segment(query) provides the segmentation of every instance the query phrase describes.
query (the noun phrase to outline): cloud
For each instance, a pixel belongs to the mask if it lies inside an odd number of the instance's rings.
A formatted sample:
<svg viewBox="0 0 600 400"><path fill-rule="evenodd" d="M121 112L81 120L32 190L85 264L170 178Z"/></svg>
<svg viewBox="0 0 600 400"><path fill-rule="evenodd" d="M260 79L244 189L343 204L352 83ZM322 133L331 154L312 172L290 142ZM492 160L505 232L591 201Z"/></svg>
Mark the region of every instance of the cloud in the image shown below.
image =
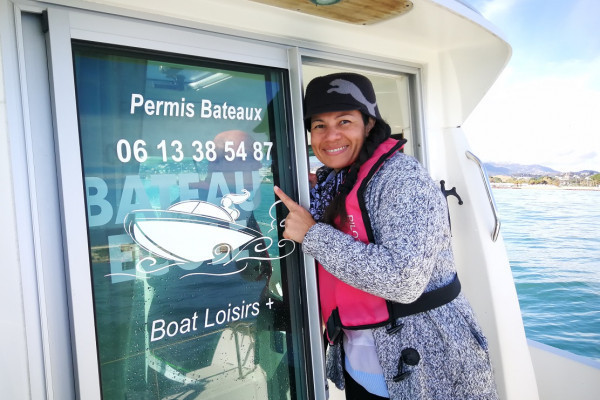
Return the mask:
<svg viewBox="0 0 600 400"><path fill-rule="evenodd" d="M600 127L600 26L597 21L600 4L597 0L548 1L542 0L467 0L489 20L506 32L513 49L513 58L497 82L463 125L472 148L483 160L545 165L559 170L600 169Z"/></svg>
<svg viewBox="0 0 600 400"><path fill-rule="evenodd" d="M546 64L544 67L545 72L557 76L568 77L571 83L577 87L582 88L588 88L600 91L600 56L596 55L596 57L590 60L587 60L579 58L569 59L559 63L554 62Z"/></svg>
<svg viewBox="0 0 600 400"><path fill-rule="evenodd" d="M525 81L514 81L512 69L508 69L464 124L465 131L474 152L486 161L498 161L528 164L541 164L563 171L585 169L600 170L600 156L596 149L600 149L600 88L596 89L589 85L591 74L542 75ZM572 69L572 62L555 66L557 71ZM581 70L590 69L594 66L586 65Z"/></svg>
<svg viewBox="0 0 600 400"><path fill-rule="evenodd" d="M576 172L584 170L591 170L600 171L600 155L596 152L591 152L585 153L585 149L581 149L581 152L570 152L569 154L559 155L545 163L542 159L542 165L551 165L556 167L554 168L564 172Z"/></svg>
<svg viewBox="0 0 600 400"><path fill-rule="evenodd" d="M485 18L492 21L500 17L509 13L511 9L515 6L518 0L489 0L481 2L471 1L474 5L481 13Z"/></svg>

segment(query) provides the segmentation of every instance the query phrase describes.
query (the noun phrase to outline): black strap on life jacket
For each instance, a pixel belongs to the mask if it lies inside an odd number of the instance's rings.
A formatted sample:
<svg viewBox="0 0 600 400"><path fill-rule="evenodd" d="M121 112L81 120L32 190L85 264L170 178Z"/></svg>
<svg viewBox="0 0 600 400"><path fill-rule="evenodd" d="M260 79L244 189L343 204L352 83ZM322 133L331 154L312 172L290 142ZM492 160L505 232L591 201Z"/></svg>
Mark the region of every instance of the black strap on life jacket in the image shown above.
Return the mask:
<svg viewBox="0 0 600 400"><path fill-rule="evenodd" d="M413 302L408 304L386 301L388 307L389 319L378 324L357 326L344 326L341 322L338 309L334 309L327 321L324 340L332 344L337 344L341 339L342 328L352 330L357 330L376 327L391 324L388 329L388 333L393 333L402 326L396 324L397 319L408 316L424 312L437 308L450 302L456 298L461 290L461 285L456 273L453 280L444 286L422 294L419 298Z"/></svg>
<svg viewBox="0 0 600 400"><path fill-rule="evenodd" d="M402 303L390 302L392 311L391 316L394 321L399 318L423 312L428 311L446 304L455 299L461 291L461 285L457 275L455 274L453 279L449 284L434 290L424 293L414 302L406 304Z"/></svg>

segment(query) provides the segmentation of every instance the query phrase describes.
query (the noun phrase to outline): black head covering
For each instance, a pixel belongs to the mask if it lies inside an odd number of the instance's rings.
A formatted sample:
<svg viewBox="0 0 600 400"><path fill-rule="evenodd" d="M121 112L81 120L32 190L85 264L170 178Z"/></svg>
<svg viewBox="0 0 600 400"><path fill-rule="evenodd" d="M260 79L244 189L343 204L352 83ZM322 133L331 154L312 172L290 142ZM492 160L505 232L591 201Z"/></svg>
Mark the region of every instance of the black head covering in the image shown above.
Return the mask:
<svg viewBox="0 0 600 400"><path fill-rule="evenodd" d="M375 91L370 80L362 75L354 73L335 73L329 75L318 77L310 81L306 89L304 100L304 118L306 130L310 130L310 120L313 115L326 112L358 110L365 114L378 120L382 120L376 101Z"/></svg>

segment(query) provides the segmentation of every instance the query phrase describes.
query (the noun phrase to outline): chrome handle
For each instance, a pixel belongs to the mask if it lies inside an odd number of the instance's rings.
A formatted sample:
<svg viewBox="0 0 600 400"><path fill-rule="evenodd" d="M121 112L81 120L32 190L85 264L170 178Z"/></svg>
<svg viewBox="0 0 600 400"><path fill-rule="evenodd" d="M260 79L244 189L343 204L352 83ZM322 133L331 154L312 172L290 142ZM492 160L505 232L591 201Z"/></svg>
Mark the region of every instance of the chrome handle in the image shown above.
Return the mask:
<svg viewBox="0 0 600 400"><path fill-rule="evenodd" d="M470 151L466 151L467 158L477 163L479 167L481 176L485 186L488 198L492 211L494 217L495 223L494 229L492 233L492 239L495 243L499 234L501 224L498 215L497 209L494 198L492 193L490 184L489 179L485 170L483 164L480 159L471 152Z"/></svg>

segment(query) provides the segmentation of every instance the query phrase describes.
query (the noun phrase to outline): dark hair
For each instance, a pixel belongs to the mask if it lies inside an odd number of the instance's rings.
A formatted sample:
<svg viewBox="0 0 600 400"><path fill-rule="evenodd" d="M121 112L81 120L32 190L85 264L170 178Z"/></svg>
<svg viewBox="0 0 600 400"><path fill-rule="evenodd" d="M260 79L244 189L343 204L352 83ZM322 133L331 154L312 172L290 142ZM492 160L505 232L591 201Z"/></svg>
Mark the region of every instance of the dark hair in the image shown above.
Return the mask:
<svg viewBox="0 0 600 400"><path fill-rule="evenodd" d="M323 222L332 225L338 215L342 224L347 220L347 213L345 201L357 180L358 172L363 163L367 161L372 156L379 145L391 136L391 128L386 122L380 119L374 119L375 123L365 140L357 158L350 167L343 182L338 189L338 192L324 212L323 218ZM366 127L370 117L363 113L363 118Z"/></svg>

